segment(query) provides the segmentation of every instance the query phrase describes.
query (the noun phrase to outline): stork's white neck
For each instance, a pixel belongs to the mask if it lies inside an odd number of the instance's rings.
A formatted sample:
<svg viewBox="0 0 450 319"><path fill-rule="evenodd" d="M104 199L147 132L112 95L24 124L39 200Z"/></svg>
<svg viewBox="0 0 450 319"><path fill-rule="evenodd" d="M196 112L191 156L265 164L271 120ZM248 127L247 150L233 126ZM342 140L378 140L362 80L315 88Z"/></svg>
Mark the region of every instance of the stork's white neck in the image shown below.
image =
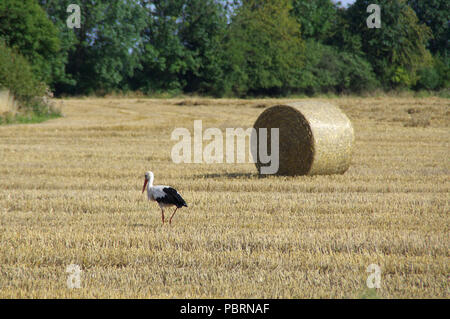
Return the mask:
<svg viewBox="0 0 450 319"><path fill-rule="evenodd" d="M148 188L153 187L154 175L152 172L150 172L149 177L149 181L147 187Z"/></svg>

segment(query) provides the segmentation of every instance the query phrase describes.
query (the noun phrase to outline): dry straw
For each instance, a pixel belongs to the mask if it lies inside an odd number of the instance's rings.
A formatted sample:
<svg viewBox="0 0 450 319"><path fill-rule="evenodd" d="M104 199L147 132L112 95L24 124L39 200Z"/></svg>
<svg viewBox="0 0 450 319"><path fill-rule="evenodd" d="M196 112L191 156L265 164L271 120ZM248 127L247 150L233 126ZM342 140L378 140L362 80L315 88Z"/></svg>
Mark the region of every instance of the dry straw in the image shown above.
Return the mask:
<svg viewBox="0 0 450 319"><path fill-rule="evenodd" d="M10 113L10 114L14 114L18 111L17 110L18 107L13 95L8 91L10 90L0 88L0 116Z"/></svg>
<svg viewBox="0 0 450 319"><path fill-rule="evenodd" d="M270 128L279 128L279 166L278 175L312 175L343 174L349 167L351 161L352 149L354 142L354 131L351 123L347 116L338 108L332 104L319 102L297 102L284 105L279 105L268 108L259 116L254 125L255 129L268 128L268 147L270 152ZM256 166L259 172L261 167L267 165L260 163L258 159Z"/></svg>

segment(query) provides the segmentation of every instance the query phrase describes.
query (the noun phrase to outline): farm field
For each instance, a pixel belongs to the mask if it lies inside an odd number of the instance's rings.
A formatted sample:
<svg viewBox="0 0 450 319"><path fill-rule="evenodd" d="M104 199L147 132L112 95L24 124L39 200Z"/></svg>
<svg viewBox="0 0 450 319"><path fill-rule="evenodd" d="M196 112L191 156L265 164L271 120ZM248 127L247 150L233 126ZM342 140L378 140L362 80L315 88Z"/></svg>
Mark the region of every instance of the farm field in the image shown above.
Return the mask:
<svg viewBox="0 0 450 319"><path fill-rule="evenodd" d="M192 131L194 120L203 120L203 128L251 127L264 107L294 100L261 99L256 100L190 98L183 99L107 98L63 99L63 117L39 124L0 126L0 298L376 298L449 298L450 246L449 192L450 188L450 101L442 98L351 98L313 99L337 104L353 122L356 140L351 168L343 175L304 177L259 177L254 164L173 164L170 151L176 142L169 139L174 128L185 127ZM149 170L155 172L155 184L171 185L181 193L189 206L178 211L171 225L162 225L159 207L142 194L144 173ZM381 288L375 291L366 288L367 268L371 263L381 266ZM68 289L66 267L71 264L80 265L81 271L81 289Z"/></svg>

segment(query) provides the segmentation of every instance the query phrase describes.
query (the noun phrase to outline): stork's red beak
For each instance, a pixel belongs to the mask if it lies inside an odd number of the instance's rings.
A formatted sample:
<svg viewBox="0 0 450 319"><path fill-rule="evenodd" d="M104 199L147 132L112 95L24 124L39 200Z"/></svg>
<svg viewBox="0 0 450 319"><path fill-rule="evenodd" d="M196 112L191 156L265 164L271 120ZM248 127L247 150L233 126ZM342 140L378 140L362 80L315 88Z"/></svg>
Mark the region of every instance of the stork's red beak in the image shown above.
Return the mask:
<svg viewBox="0 0 450 319"><path fill-rule="evenodd" d="M144 193L146 185L147 185L148 181L146 178L143 186L142 193Z"/></svg>

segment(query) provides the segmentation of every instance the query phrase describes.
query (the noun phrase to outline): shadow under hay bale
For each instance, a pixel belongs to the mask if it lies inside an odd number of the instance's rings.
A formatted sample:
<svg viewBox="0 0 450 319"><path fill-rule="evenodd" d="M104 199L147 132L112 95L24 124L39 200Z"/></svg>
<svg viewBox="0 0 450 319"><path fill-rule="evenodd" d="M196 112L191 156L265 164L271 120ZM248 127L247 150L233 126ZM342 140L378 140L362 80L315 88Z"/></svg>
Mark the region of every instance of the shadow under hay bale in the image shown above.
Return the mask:
<svg viewBox="0 0 450 319"><path fill-rule="evenodd" d="M175 103L175 105L182 106L198 106L203 105L202 102L194 100L185 100Z"/></svg>
<svg viewBox="0 0 450 319"><path fill-rule="evenodd" d="M270 145L270 128L279 128L279 168L277 174L290 176L301 175L314 175L343 174L348 169L351 162L352 150L354 142L354 131L351 122L341 110L332 104L319 102L297 102L284 105L279 105L268 108L259 116L254 125L258 133L260 128L268 128L268 154L271 154ZM267 165L260 162L259 157L255 165L261 174L261 168Z"/></svg>
<svg viewBox="0 0 450 319"><path fill-rule="evenodd" d="M210 174L201 174L193 176L197 179L234 179L232 180L243 178L247 179L258 178L258 179L267 177L267 175L262 175L254 173L214 173Z"/></svg>
<svg viewBox="0 0 450 319"><path fill-rule="evenodd" d="M261 108L265 108L268 106L265 104L258 104L253 106L254 108L258 108L263 109Z"/></svg>

